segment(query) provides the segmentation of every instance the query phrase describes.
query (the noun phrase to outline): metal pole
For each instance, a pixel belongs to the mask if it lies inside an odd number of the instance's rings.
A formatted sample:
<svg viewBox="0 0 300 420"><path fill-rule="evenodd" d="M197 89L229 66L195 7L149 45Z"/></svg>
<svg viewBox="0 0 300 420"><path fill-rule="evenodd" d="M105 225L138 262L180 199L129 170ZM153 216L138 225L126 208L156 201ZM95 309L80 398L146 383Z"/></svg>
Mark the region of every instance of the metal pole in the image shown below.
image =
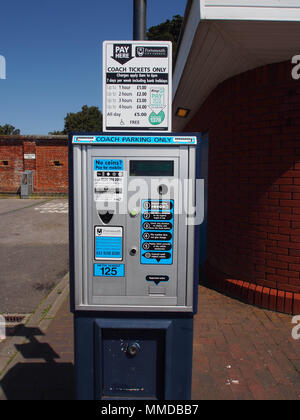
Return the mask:
<svg viewBox="0 0 300 420"><path fill-rule="evenodd" d="M146 16L147 4L147 0L133 0L134 4L133 23L133 40L145 40L146 38Z"/></svg>

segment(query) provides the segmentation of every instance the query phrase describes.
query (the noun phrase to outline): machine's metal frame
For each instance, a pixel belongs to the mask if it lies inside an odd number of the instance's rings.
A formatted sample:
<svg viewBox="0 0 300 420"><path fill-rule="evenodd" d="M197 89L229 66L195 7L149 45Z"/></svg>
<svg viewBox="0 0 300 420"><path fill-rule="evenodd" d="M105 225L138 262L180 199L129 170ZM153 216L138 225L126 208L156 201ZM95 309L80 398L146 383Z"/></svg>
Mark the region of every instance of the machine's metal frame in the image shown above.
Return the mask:
<svg viewBox="0 0 300 420"><path fill-rule="evenodd" d="M129 158L150 159L173 159L175 163L175 174L180 180L191 179L195 181L196 171L196 145L174 144L166 145L125 145L81 144L72 144L73 136L70 136L71 147L70 160L70 197L74 197L74 203L70 218L71 260L74 264L72 272L74 296L74 309L80 311L118 311L151 312L193 312L195 309L193 305L194 284L195 280L194 265L194 247L195 227L191 224L187 225L185 221L186 215L182 214L176 215L178 231L174 233L174 258L172 268L176 270L177 288L176 297L158 296L145 297L127 296L93 296L92 289L93 274L91 256L93 255L92 242L89 237L93 225L94 209L93 196L87 192L92 189L93 183L90 166L95 157L112 158L123 158L127 165ZM191 182L186 184L190 191L184 191L184 198L195 207L195 182ZM125 224L125 215L116 218L116 223ZM125 262L129 251L128 246L124 248ZM140 223L136 221L137 229L139 229ZM151 268L148 266L143 266L144 269ZM190 194L192 199L187 199ZM188 208L188 213L192 212Z"/></svg>

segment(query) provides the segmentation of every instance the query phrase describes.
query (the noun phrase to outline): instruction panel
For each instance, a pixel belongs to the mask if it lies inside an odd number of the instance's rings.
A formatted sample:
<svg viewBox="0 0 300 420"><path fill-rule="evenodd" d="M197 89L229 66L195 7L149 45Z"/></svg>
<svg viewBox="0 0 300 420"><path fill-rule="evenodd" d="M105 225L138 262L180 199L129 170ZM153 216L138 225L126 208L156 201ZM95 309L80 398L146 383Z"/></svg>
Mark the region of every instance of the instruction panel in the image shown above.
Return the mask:
<svg viewBox="0 0 300 420"><path fill-rule="evenodd" d="M166 132L171 131L172 75L172 43L164 41L155 42L151 41L104 41L103 47L103 131L151 131Z"/></svg>
<svg viewBox="0 0 300 420"><path fill-rule="evenodd" d="M141 264L153 264L168 265L173 263L173 236L174 202L173 200L142 200L141 231Z"/></svg>

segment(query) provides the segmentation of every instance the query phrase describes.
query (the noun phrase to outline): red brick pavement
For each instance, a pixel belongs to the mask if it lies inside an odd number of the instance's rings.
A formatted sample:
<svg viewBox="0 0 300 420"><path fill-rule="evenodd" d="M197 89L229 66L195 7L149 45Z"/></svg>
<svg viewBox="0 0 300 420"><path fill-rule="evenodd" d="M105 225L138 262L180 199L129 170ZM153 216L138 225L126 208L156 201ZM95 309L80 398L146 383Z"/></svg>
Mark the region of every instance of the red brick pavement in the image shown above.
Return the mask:
<svg viewBox="0 0 300 420"><path fill-rule="evenodd" d="M199 311L195 319L192 400L262 400L300 400L300 340L293 340L291 336L292 325L290 316L256 308L225 296L213 290L199 286ZM23 356L22 360L9 370L2 381L2 387L7 399L74 399L73 320L67 299L50 325L45 335L39 335L38 331L32 333L29 344L21 346L19 350Z"/></svg>
<svg viewBox="0 0 300 420"><path fill-rule="evenodd" d="M291 316L260 309L225 296L213 290L199 286L199 296L198 313L195 318L194 348L192 399L197 400L209 399L226 400L300 400L300 340L294 340L291 335L293 325Z"/></svg>

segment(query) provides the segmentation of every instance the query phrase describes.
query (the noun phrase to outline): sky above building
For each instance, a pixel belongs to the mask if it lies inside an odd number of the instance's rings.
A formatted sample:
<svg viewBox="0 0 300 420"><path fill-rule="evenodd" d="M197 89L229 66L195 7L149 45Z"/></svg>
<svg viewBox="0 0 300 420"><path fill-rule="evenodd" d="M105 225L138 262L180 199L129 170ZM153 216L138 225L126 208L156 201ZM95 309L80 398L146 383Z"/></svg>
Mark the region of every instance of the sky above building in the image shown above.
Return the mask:
<svg viewBox="0 0 300 420"><path fill-rule="evenodd" d="M52 0L48 2L39 0L6 0L1 3L0 47L0 55L6 58L6 80L0 79L0 125L11 124L21 130L21 134L46 134L54 130L63 130L64 118L68 112L78 112L84 104L90 106L95 105L102 109L102 41L107 40L131 40L133 31L133 0L113 0L109 1L99 0ZM177 14L184 15L187 0L148 0L147 28L161 23Z"/></svg>

